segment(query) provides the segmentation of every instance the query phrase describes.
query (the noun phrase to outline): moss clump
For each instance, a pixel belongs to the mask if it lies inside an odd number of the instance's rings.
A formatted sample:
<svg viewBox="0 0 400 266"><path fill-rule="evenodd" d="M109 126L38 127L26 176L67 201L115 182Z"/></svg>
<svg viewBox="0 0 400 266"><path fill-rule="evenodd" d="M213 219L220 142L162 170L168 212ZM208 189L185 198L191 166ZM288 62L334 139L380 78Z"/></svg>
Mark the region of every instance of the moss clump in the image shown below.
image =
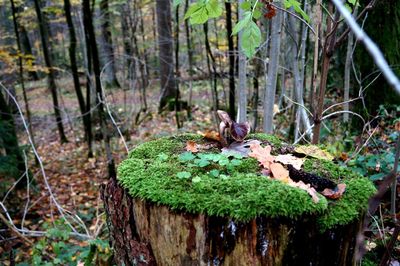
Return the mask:
<svg viewBox="0 0 400 266"><path fill-rule="evenodd" d="M312 215L318 217L318 222L322 230L338 225L346 224L359 216L361 211L365 208L368 199L374 190L373 185L366 179L350 175L344 181L347 186L346 194L338 201L329 201L322 196L316 205L305 191L288 186L281 182L266 178L259 174L260 169L256 160L252 158L241 159L241 164L227 171L223 166L213 163L204 168L190 166L188 162L183 162L178 159L179 155L184 152L187 140L193 140L200 144L204 141L200 135L184 135L174 137L163 138L142 144L130 153L129 158L122 162L118 168L118 179L121 185L127 189L132 196L141 198L159 204L164 204L175 210L183 210L188 212L231 217L240 221L247 221L258 216L299 218L303 215ZM319 174L325 171L333 174L324 177L332 178L342 176L349 171L329 162L321 161L318 168L311 168L317 164L314 159L308 159L304 170ZM257 134L250 137L269 142L275 147L282 145L277 138L263 134ZM191 179L179 178L177 173L182 171L190 172L192 177L196 176L197 182ZM224 178L214 177L209 172L215 169L225 172Z"/></svg>

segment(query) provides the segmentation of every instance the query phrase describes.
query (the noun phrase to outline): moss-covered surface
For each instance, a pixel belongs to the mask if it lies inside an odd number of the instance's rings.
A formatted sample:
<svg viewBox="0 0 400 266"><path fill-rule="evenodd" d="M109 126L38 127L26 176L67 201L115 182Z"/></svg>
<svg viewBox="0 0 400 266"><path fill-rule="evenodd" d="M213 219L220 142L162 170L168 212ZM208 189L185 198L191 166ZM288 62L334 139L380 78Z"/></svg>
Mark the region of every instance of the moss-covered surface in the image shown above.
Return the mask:
<svg viewBox="0 0 400 266"><path fill-rule="evenodd" d="M368 199L376 190L370 181L331 162L313 159L307 159L304 165L304 170L335 180L339 179L347 185L346 192L340 200L328 200L320 194L320 200L316 205L305 191L288 186L281 182L267 178L260 174L260 169L256 160L252 158L246 158L240 159L241 163L229 169L216 163L212 163L206 167L188 166L191 164L179 160L179 155L185 152L186 140L193 140L199 144L207 142L201 136L187 134L179 136L163 138L145 143L140 145L130 153L129 158L122 162L118 169L118 180L129 192L131 196L141 198L159 204L164 204L175 210L182 210L193 213L205 213L209 215L226 216L242 221L247 221L258 216L299 218L304 215L311 215L316 217L321 230L348 223L361 215L367 204ZM272 143L274 148L283 146L282 142L275 137L262 134L256 134L249 137ZM193 182L191 178L179 178L176 174L183 171L189 172L192 177L197 177L197 182ZM224 174L224 178L214 177L209 172L215 169ZM213 153L219 153L218 148L206 152Z"/></svg>

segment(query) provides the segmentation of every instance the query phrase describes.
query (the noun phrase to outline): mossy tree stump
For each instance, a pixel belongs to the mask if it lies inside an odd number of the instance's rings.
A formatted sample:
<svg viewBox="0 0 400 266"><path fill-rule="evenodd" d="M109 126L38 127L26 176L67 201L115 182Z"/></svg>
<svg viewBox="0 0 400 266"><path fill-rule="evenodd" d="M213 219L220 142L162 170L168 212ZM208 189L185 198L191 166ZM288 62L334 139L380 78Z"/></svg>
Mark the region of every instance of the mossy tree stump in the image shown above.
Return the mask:
<svg viewBox="0 0 400 266"><path fill-rule="evenodd" d="M191 140L201 143L207 142L197 135L184 135L175 137L163 138L145 143L134 149L118 169L118 180L110 180L103 190L103 197L108 217L108 221L115 262L120 265L354 265L355 241L369 196L374 193L374 187L368 180L329 161L307 158L303 166L303 170L337 181L344 182L347 186L345 194L338 200L328 200L321 195L318 203L314 203L309 195L304 191L262 176L257 161L252 158L241 159L241 164L227 170L220 166L211 164L205 168L190 167L178 160L178 156L185 151L186 141ZM283 144L274 137L262 134L257 134L249 137L272 145L274 154L290 152L291 147ZM190 179L181 179L176 176L179 171L186 171L199 178L195 183ZM212 177L209 173L213 168L225 173L224 178ZM206 152L218 154L217 148Z"/></svg>

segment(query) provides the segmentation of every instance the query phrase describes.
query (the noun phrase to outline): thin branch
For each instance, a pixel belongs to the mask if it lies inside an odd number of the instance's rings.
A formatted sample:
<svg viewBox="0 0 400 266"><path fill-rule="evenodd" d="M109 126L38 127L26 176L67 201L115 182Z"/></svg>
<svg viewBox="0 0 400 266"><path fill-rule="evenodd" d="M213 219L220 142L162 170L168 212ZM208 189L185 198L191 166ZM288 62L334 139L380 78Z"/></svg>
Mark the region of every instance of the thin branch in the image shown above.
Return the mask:
<svg viewBox="0 0 400 266"><path fill-rule="evenodd" d="M376 64L382 71L385 77L388 82L395 90L400 95L400 81L389 66L382 53L377 46L369 37L357 23L346 8L344 6L340 0L331 0L335 5L347 22L349 26L360 41L361 40L364 44L364 45L374 60Z"/></svg>

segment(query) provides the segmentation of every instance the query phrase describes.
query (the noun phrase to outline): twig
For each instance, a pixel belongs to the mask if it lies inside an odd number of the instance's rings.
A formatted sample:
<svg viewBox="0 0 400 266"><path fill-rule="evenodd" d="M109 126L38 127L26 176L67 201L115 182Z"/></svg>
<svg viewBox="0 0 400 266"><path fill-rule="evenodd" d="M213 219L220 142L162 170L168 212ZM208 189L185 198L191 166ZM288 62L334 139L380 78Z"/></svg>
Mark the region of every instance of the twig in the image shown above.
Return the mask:
<svg viewBox="0 0 400 266"><path fill-rule="evenodd" d="M344 6L340 0L332 0L338 10L346 20L349 26L360 41L361 40L364 44L364 45L374 60L376 64L382 71L387 81L395 90L400 95L400 82L388 64L379 48L377 46L369 37L357 23L355 20Z"/></svg>

